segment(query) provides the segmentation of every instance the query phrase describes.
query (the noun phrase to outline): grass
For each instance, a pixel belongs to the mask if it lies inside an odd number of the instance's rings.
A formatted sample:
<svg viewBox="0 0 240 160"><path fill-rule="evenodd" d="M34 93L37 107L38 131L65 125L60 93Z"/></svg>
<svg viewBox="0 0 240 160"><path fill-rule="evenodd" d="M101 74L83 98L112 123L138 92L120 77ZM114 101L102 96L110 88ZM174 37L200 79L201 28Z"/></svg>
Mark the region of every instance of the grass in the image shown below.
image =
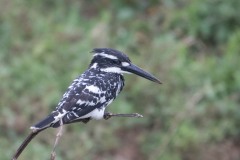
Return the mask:
<svg viewBox="0 0 240 160"><path fill-rule="evenodd" d="M105 160L110 159L159 159L163 160L198 159L213 159L227 156L231 159L239 159L239 155L233 151L239 149L239 101L240 77L239 50L240 32L238 28L240 21L238 14L239 2L235 0L227 2L219 0L212 2L206 0L182 1L177 2L171 1L103 1L99 2L93 1L42 1L34 0L29 2L21 0L14 1L0 0L0 7L0 96L1 111L0 116L0 160L9 159L19 145L29 132L29 127L53 110L71 81L86 69L92 56L90 52L94 47L111 47L127 53L133 62L158 77L164 84L159 86L135 76L131 75L126 75L126 85L124 90L109 108L110 111L123 113L138 112L144 115L144 119L113 119L109 121L93 121L87 124L78 124L68 125L57 149L57 159ZM37 137L29 146L19 159L49 159L55 135L56 130L50 129ZM225 144L230 144L231 151L226 152Z"/></svg>

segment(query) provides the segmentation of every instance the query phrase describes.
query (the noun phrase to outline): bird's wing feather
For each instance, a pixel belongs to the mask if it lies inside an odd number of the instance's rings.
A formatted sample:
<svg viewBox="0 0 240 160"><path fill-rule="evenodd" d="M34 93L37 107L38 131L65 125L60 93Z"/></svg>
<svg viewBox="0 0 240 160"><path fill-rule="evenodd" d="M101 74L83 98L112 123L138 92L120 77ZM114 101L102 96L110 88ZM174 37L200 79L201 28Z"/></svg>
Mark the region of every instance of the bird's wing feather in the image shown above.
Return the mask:
<svg viewBox="0 0 240 160"><path fill-rule="evenodd" d="M100 97L100 93L93 92L88 88L89 84L79 82L79 79L78 81L74 81L71 86L70 85L68 89L63 96L62 100L60 101L55 110L44 119L31 127L31 129L40 129L52 126L57 127L60 125L60 120L64 117L65 117L63 120L63 124L68 123L73 120L78 119L94 110L95 109L102 106L102 105L107 102L101 100Z"/></svg>

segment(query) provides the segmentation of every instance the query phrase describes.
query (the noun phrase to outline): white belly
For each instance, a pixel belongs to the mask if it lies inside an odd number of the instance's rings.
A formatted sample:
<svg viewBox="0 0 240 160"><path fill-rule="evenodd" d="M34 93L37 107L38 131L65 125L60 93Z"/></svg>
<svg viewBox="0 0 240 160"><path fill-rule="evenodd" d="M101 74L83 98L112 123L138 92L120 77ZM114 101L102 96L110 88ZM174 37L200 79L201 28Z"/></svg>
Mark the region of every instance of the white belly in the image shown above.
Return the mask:
<svg viewBox="0 0 240 160"><path fill-rule="evenodd" d="M103 109L95 109L87 114L81 117L80 119L88 118L91 117L92 119L96 119L97 120L102 119L104 115L105 107L101 108Z"/></svg>

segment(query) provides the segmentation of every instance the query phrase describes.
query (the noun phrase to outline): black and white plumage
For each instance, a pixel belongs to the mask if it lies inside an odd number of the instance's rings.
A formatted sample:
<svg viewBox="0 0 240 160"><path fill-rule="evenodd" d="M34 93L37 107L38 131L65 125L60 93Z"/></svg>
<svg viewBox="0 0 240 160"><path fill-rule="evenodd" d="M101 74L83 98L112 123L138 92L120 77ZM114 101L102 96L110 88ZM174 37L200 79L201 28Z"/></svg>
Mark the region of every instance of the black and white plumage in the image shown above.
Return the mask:
<svg viewBox="0 0 240 160"><path fill-rule="evenodd" d="M126 67L134 66L126 55L119 51L113 49L105 48L99 48L93 50L93 58L88 69L84 73L74 80L65 93L62 99L58 104L55 110L46 118L30 128L36 130L52 126L53 127L60 127L60 118L63 124L68 124L77 120L82 119L88 118L93 119L102 119L104 115L105 109L116 97L120 93L123 88L124 84L124 80L123 73L128 73L132 71ZM151 80L160 83L155 77L151 76ZM139 72L143 73L143 71Z"/></svg>
<svg viewBox="0 0 240 160"><path fill-rule="evenodd" d="M31 129L40 129L51 126L56 127L60 125L59 121L62 117L62 124L70 123L79 119L91 118L92 119L99 119L103 118L105 107L109 105L113 101L123 88L124 84L124 79L120 71L112 66L111 63L118 63L116 56L104 53L112 52L114 53L118 51L110 49L94 49L94 57L88 69L84 73L74 80L65 93L62 99L58 104L56 108L47 118L42 121L31 127ZM126 63L130 63L130 60L124 55L119 53L123 61Z"/></svg>
<svg viewBox="0 0 240 160"><path fill-rule="evenodd" d="M53 112L51 113L44 119L31 127L32 131L37 133L49 127L53 127L55 128L61 125L72 123L86 119L102 119L105 113L105 109L117 96L122 90L124 86L124 80L123 73L133 73L157 83L161 83L158 79L131 63L130 59L126 55L119 51L113 49L107 48L98 48L93 50L93 58L90 64L88 69L81 75L74 80L65 93ZM24 147L28 144L24 144L22 148L26 148ZM23 149L20 149L20 153L21 153ZM15 158L19 156L19 154L16 155Z"/></svg>

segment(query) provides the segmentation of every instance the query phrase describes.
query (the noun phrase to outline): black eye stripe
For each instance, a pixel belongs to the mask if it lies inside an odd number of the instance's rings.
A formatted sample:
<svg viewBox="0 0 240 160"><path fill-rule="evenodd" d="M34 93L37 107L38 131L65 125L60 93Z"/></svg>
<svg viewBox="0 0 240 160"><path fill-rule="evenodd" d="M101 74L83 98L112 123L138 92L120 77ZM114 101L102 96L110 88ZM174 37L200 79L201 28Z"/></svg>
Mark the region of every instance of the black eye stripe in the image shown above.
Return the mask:
<svg viewBox="0 0 240 160"><path fill-rule="evenodd" d="M117 60L111 60L112 63L116 64L120 64L121 62L120 61L116 59Z"/></svg>

